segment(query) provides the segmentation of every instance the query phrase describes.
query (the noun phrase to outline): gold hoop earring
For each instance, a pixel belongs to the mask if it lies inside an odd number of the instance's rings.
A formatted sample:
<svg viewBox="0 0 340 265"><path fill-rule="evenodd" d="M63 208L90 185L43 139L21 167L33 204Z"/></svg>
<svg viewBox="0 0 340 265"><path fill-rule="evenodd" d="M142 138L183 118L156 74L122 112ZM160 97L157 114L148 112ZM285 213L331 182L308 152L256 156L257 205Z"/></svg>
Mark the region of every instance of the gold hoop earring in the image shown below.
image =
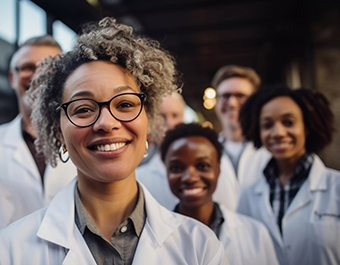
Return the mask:
<svg viewBox="0 0 340 265"><path fill-rule="evenodd" d="M70 158L66 147L64 144L62 144L59 149L59 156L60 160L64 163L66 163L69 159ZM64 158L64 156L67 152L68 155L67 158Z"/></svg>
<svg viewBox="0 0 340 265"><path fill-rule="evenodd" d="M148 152L149 146L148 145L148 141L146 141L146 145L145 152L143 157L146 158L148 156Z"/></svg>

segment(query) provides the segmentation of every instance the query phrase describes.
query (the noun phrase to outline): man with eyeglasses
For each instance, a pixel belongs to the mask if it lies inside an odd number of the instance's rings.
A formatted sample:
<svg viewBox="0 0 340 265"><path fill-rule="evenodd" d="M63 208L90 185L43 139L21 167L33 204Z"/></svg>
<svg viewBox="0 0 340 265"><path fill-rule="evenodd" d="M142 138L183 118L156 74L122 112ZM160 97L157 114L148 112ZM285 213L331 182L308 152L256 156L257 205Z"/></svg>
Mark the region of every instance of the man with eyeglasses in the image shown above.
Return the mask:
<svg viewBox="0 0 340 265"><path fill-rule="evenodd" d="M215 112L222 126L222 131L219 136L219 140L223 145L224 149L221 161L221 171L216 190L214 194L214 200L225 205L232 210L236 210L241 191L255 182L260 174L255 174L263 169L270 157L269 153L265 149L255 150L253 143L245 142L238 119L240 109L245 102L260 86L260 78L255 71L251 68L232 65L227 65L218 70L212 80L212 85L216 91L216 101Z"/></svg>
<svg viewBox="0 0 340 265"><path fill-rule="evenodd" d="M6 220L1 226L5 226L22 217L47 205L58 191L68 184L76 175L76 170L72 162L65 164L59 163L57 168L53 168L48 164L46 165L44 156L36 151L34 144L36 136L36 131L40 128L34 128L30 117L32 110L31 102L26 94L35 75L37 63L47 56L54 56L62 53L61 46L49 35L32 38L23 43L13 55L10 62L9 77L11 85L15 92L18 100L19 112L18 116L12 121L6 124L0 125L0 181L8 191L10 195L11 202L14 206L14 211L2 212L1 215L7 215Z"/></svg>

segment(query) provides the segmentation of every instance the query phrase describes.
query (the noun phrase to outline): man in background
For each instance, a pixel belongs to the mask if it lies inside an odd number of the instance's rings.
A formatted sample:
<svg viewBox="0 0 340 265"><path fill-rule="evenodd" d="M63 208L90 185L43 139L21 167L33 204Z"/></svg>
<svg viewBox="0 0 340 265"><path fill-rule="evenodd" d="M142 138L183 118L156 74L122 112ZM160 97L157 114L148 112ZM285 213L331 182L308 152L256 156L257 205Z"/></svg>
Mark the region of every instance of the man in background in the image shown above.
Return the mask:
<svg viewBox="0 0 340 265"><path fill-rule="evenodd" d="M34 144L37 129L32 125L30 116L32 111L31 104L26 93L35 74L37 63L47 56L54 56L63 52L60 46L51 36L42 36L29 39L23 44L18 49L13 55L10 64L9 77L11 85L15 92L18 100L19 114L13 121L0 126L0 181L10 194L12 204L14 205L14 211L6 225L20 218L49 204L56 193L70 182L76 175L76 169L70 160L67 164L59 163L56 169L45 163L45 157L36 151Z"/></svg>
<svg viewBox="0 0 340 265"><path fill-rule="evenodd" d="M136 179L142 183L159 203L168 209L172 211L178 202L178 198L174 196L169 187L166 170L165 166L161 159L159 150L159 143L149 143L149 149L147 157L145 157L136 169ZM193 110L188 107L180 93L174 92L174 93L163 99L160 108L160 113L163 118L164 126L166 130L173 129L177 124L185 122L193 122L198 120Z"/></svg>
<svg viewBox="0 0 340 265"><path fill-rule="evenodd" d="M218 70L212 80L212 85L215 89L217 102L215 108L217 116L222 125L222 131L219 136L219 140L223 145L224 149L221 161L221 171L216 190L214 194L214 200L220 202L232 210L236 209L239 197L242 190L252 184L259 178L260 174L270 157L269 153L265 149L255 150L253 143L245 142L238 119L240 110L245 101L260 87L260 78L256 72L251 68L232 65L227 65ZM228 197L223 195L228 193Z"/></svg>

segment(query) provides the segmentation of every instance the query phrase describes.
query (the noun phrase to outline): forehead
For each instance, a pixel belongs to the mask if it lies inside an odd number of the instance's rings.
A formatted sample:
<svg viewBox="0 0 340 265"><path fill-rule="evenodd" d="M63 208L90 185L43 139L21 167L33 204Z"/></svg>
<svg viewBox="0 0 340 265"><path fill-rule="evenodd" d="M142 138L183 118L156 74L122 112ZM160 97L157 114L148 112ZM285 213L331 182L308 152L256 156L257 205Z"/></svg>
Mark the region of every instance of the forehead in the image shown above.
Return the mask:
<svg viewBox="0 0 340 265"><path fill-rule="evenodd" d="M118 65L105 61L91 61L93 62L86 63L79 66L67 79L64 86L64 93L63 97L67 99L71 98L73 94L82 91L87 91L93 94L98 95L105 97L108 95L112 96L113 93L126 92L135 92L139 94L140 90L135 80L130 72Z"/></svg>
<svg viewBox="0 0 340 265"><path fill-rule="evenodd" d="M261 110L261 117L271 117L282 116L288 114L292 114L298 117L302 117L303 116L302 111L297 103L291 98L287 96L281 96L272 99L265 104L263 106Z"/></svg>
<svg viewBox="0 0 340 265"><path fill-rule="evenodd" d="M217 92L218 94L229 93L242 93L248 95L252 94L254 92L254 88L250 81L248 79L241 77L232 77L222 81L218 86L217 88Z"/></svg>
<svg viewBox="0 0 340 265"><path fill-rule="evenodd" d="M217 159L217 151L216 149L210 141L206 138L202 136L188 136L190 137L185 137L175 140L169 147L167 154L169 156L175 155L177 156L182 154L184 158L188 159L203 156L213 157L213 158ZM187 154L190 153L190 155Z"/></svg>
<svg viewBox="0 0 340 265"><path fill-rule="evenodd" d="M27 63L34 64L34 65L38 62L45 58L47 56L54 56L63 52L57 47L40 45L38 46L25 46L21 47L13 57L12 61L12 65L15 66L20 66Z"/></svg>
<svg viewBox="0 0 340 265"><path fill-rule="evenodd" d="M184 105L182 99L179 97L181 96L171 96L163 99L161 105L161 112L164 113L179 113L184 112Z"/></svg>

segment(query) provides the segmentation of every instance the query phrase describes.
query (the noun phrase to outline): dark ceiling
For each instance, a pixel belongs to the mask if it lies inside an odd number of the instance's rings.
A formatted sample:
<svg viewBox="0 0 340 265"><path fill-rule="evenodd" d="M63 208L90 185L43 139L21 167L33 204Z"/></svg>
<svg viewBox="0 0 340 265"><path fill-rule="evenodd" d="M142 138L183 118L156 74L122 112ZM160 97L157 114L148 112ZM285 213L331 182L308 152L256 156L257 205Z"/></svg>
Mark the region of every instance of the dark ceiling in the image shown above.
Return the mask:
<svg viewBox="0 0 340 265"><path fill-rule="evenodd" d="M156 39L175 56L180 71L183 75L183 96L191 107L199 111L209 120L214 120L214 114L212 110L208 111L203 108L203 91L209 86L213 75L219 67L228 64L237 64L255 68L262 78L264 84L283 82L284 76L283 71L286 63L293 58L301 57L308 62L312 60L312 35L311 24L322 14L323 10L333 7L332 3L328 4L324 1L319 4L311 1L305 3L297 1L267 1L261 2L202 0L100 0L93 6L84 0L60 0L56 1L32 0L54 18L60 20L77 32L81 24L99 19L105 16L113 16L120 22L133 26L138 33L149 36Z"/></svg>

